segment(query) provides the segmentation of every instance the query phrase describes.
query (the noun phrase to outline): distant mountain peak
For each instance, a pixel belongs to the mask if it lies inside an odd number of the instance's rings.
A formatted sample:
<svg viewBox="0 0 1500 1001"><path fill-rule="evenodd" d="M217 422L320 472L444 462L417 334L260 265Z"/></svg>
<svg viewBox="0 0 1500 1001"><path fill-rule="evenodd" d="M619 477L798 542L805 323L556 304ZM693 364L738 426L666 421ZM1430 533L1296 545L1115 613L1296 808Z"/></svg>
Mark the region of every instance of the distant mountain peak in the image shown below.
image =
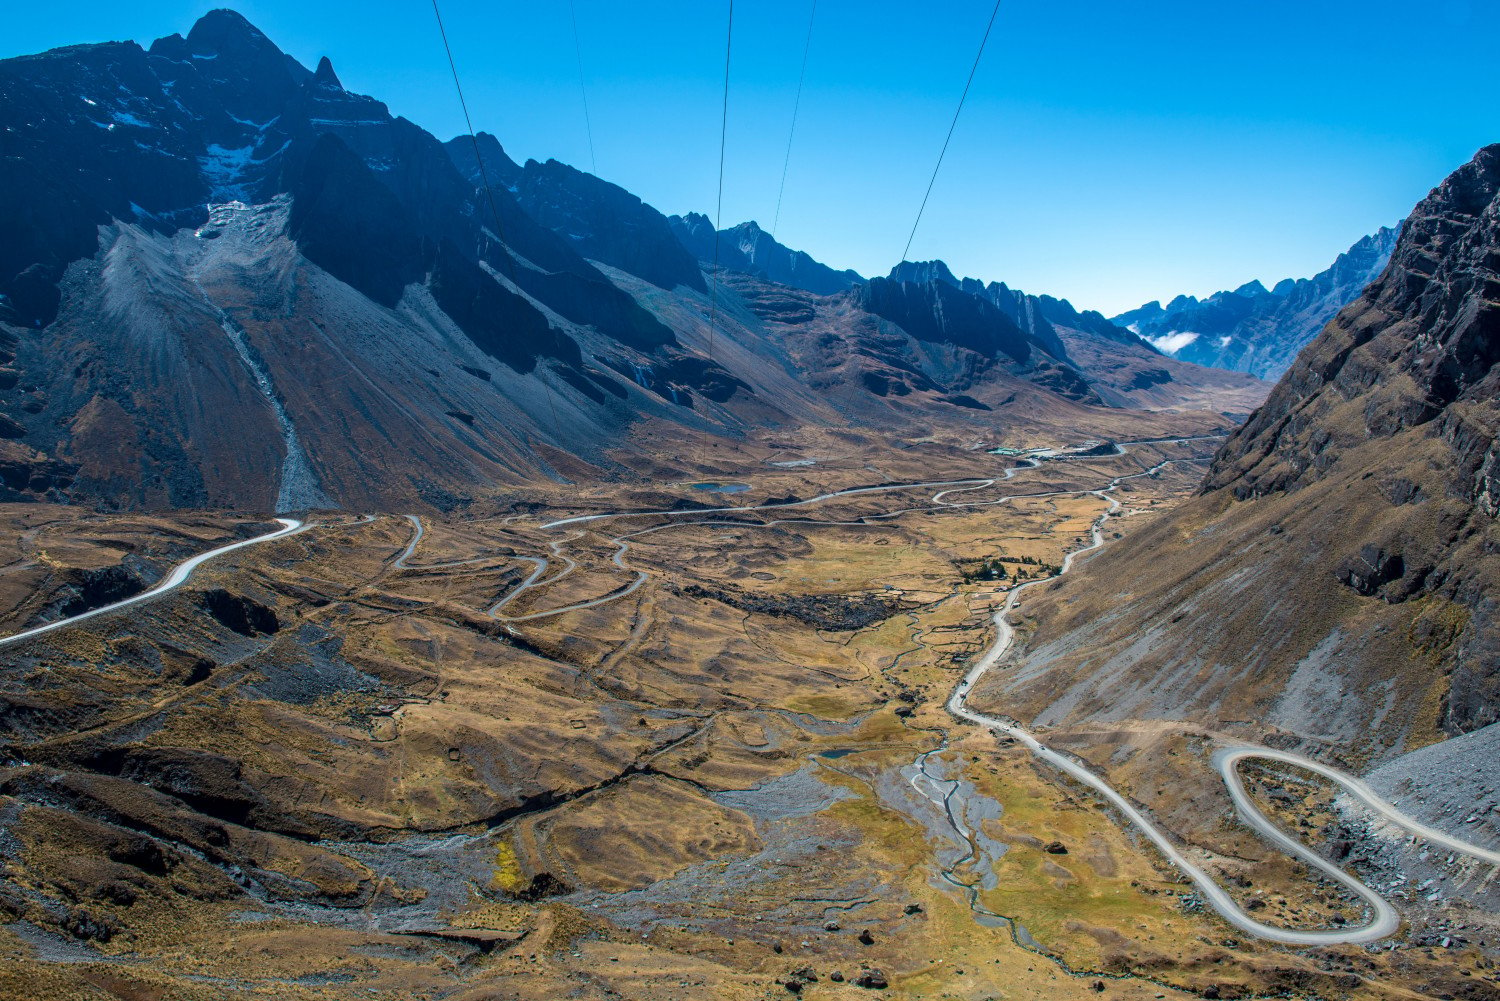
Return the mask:
<svg viewBox="0 0 1500 1001"><path fill-rule="evenodd" d="M1263 378L1275 378L1291 364L1300 349L1346 304L1354 299L1382 270L1396 243L1398 229L1384 226L1375 233L1361 238L1322 272L1312 278L1280 280L1269 292L1257 278L1231 291L1220 291L1202 300L1181 294L1162 309L1157 301L1113 317L1114 322L1130 327L1175 357L1203 365L1250 373Z"/></svg>
<svg viewBox="0 0 1500 1001"><path fill-rule="evenodd" d="M765 277L777 283L823 295L836 294L862 282L864 277L851 270L839 271L819 262L803 251L791 249L778 241L752 219L716 233L711 219L701 213L689 212L682 216L674 216L669 219L678 240L702 264L717 262L721 267Z"/></svg>
<svg viewBox="0 0 1500 1001"><path fill-rule="evenodd" d="M892 281L922 283L939 281L959 287L961 284L943 260L935 260L916 262L904 261L893 267L888 276Z"/></svg>
<svg viewBox="0 0 1500 1001"><path fill-rule="evenodd" d="M317 85L335 88L342 91L343 87L333 68L330 60L325 54L319 61L314 76L314 81Z"/></svg>
<svg viewBox="0 0 1500 1001"><path fill-rule="evenodd" d="M277 48L269 38L238 12L227 8L220 8L208 12L198 19L188 33L186 40L192 50L201 54L250 49Z"/></svg>

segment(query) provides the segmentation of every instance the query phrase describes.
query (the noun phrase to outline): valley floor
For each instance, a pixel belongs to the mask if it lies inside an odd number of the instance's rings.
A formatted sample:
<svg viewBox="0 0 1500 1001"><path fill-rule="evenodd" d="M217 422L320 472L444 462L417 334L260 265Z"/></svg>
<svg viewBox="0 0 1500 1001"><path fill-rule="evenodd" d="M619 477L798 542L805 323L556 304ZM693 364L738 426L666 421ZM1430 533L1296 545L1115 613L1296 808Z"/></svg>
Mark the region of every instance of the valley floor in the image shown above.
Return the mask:
<svg viewBox="0 0 1500 1001"><path fill-rule="evenodd" d="M1116 503L1099 542L1149 523L1194 489L1217 440L1055 443L1064 453L1031 461L930 441L877 448L827 432L768 451L670 461L693 477L642 487L537 488L469 518L313 514L305 531L227 552L170 593L0 650L0 863L0 992L38 998L670 998L859 997L966 998L1494 997L1494 872L1459 859L1432 863L1439 894L1386 943L1287 948L1232 929L1097 793L1038 761L1024 744L953 717L944 702L994 636L991 618L1017 582L1054 576ZM1045 735L1118 785L1263 922L1333 930L1363 922L1360 905L1239 825L1210 759L1232 736L1160 720ZM0 510L16 541L0 566L0 633L123 598L188 556L277 526L220 513L112 516L20 504ZM1251 764L1249 794L1278 823L1321 849L1355 833L1319 776ZM1405 849L1367 830L1369 858Z"/></svg>

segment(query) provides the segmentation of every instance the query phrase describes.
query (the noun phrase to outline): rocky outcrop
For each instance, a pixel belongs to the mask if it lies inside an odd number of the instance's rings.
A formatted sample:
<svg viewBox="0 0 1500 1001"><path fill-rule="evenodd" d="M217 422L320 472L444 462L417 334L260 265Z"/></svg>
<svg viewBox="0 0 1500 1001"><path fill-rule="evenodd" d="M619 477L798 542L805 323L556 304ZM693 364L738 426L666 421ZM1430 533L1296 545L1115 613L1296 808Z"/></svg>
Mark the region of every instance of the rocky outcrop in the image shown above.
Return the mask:
<svg viewBox="0 0 1500 1001"><path fill-rule="evenodd" d="M945 344L973 352L985 364L997 363L1066 398L1096 404L1101 402L1082 375L1068 363L1067 353L1050 326L1036 336L1023 329L988 297L965 292L958 284L941 277L948 271L941 261L918 265L904 263L893 270L891 279L873 279L849 293L861 307L897 325L920 341Z"/></svg>
<svg viewBox="0 0 1500 1001"><path fill-rule="evenodd" d="M1262 739L1319 753L1349 753L1375 759L1500 720L1500 530L1496 506L1496 442L1500 437L1500 144L1484 148L1415 207L1386 269L1309 344L1260 409L1226 441L1193 502L1107 548L1080 573L1030 602L1037 629L1017 663L980 695L1043 724L1132 717L1241 722Z"/></svg>
<svg viewBox="0 0 1500 1001"><path fill-rule="evenodd" d="M1413 430L1442 440L1453 451L1453 468L1433 475L1450 479L1444 491L1477 505L1492 505L1495 437L1500 370L1500 196L1500 145L1486 147L1415 208L1386 270L1330 324L1289 370L1262 407L1226 444L1208 477L1205 489L1229 489L1240 497L1293 489L1332 472L1342 451L1373 438L1393 438Z"/></svg>
<svg viewBox="0 0 1500 1001"><path fill-rule="evenodd" d="M544 164L530 159L511 182L520 205L542 225L565 236L582 256L631 273L668 291L680 285L706 292L705 282L694 258L682 247L666 217L624 189L550 158ZM466 139L450 142L450 150L461 148Z"/></svg>
<svg viewBox="0 0 1500 1001"><path fill-rule="evenodd" d="M780 243L752 220L718 232L716 248L713 223L701 213L689 213L685 216L672 216L669 221L678 240L702 264L713 264L716 260L719 266L749 273L777 283L824 295L836 294L862 282L862 276L851 270L839 271L817 261L804 251L794 250Z"/></svg>

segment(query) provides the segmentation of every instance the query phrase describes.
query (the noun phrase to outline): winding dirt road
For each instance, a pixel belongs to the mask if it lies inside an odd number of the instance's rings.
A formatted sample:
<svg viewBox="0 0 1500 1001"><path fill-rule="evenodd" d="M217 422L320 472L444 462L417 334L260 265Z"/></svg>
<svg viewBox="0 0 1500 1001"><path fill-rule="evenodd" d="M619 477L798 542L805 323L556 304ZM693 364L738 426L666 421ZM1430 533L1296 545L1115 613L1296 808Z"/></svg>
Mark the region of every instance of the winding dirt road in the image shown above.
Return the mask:
<svg viewBox="0 0 1500 1001"><path fill-rule="evenodd" d="M135 596L0 639L0 648L21 642L37 636L73 625L84 620L116 612L158 597L175 589L187 581L198 567L215 558L236 550L269 542L295 534L309 527L308 523L296 518L278 517L273 519L282 525L281 529L248 539L225 545L192 557L175 566L168 575L154 587Z"/></svg>
<svg viewBox="0 0 1500 1001"><path fill-rule="evenodd" d="M1399 929L1401 917L1385 898L1281 830L1260 811L1246 791L1237 769L1239 762L1252 759L1274 760L1311 770L1332 781L1381 817L1421 838L1482 861L1500 864L1500 853L1470 844L1409 818L1356 777L1299 755L1255 746L1238 746L1219 750L1213 760L1243 821L1277 848L1305 862L1356 895L1369 908L1369 921L1354 927L1303 931L1269 925L1253 919L1207 872L1187 858L1151 818L1082 762L1052 749L1014 721L985 715L968 707L966 700L974 685L1005 656L1016 638L1007 618L1024 591L1069 572L1079 557L1104 547L1103 527L1122 507L1111 494L1126 480L1149 476L1178 461L1173 458L1136 473L1118 476L1101 489L1039 492L972 501L946 501L947 495L979 491L1010 479L1026 465L1008 468L1001 477L893 484L829 492L788 504L730 506L707 509L610 512L564 518L542 524L541 529L554 529L621 518L664 517L669 522L609 538L617 547L610 562L635 576L629 583L599 598L515 617L499 616L500 610L529 588L563 578L577 563L545 582L547 559L527 556L537 569L489 611L510 622L537 619L608 603L632 593L649 579L646 573L625 564L630 539L675 527L720 524L744 528L766 528L780 524L862 524L914 512L945 508L996 505L1019 499L1092 494L1110 505L1090 528L1091 543L1066 554L1058 574L1012 587L1003 606L995 614L996 640L960 680L946 704L955 717L1016 739L1038 757L1099 793L1132 825L1154 843L1168 861L1191 880L1208 904L1233 926L1262 939L1301 946L1372 942L1389 936ZM807 506L842 497L940 487L927 504L862 517L856 522L824 522L809 518L781 518L758 524L706 519L702 515L751 513ZM1150 444L1172 444L1214 436L1164 440ZM560 555L561 541L551 544L554 559Z"/></svg>
<svg viewBox="0 0 1500 1001"><path fill-rule="evenodd" d="M1118 501L1107 495L1123 481L1149 472L1114 479L1107 488L1091 492L1109 502L1110 508L1091 526L1091 544L1068 553L1057 575L1013 587L993 619L997 632L995 641L967 672L948 699L947 707L955 716L1018 740L1039 758L1099 793L1162 852L1165 858L1192 881L1207 903L1232 925L1259 938L1294 945L1322 945L1372 942L1396 933L1401 919L1395 908L1378 893L1278 828L1255 804L1244 787L1237 768L1239 762L1252 759L1274 760L1311 770L1332 781L1387 820L1424 839L1481 860L1500 864L1500 853L1472 845L1412 819L1381 798L1362 780L1303 756L1262 747L1240 746L1219 750L1213 760L1243 821L1268 841L1347 888L1369 906L1370 918L1365 924L1350 928L1304 931L1268 925L1253 918L1209 874L1186 857L1154 821L1083 763L1043 745L1037 737L1014 721L986 715L969 708L965 702L974 685L1004 657L1016 636L1007 618L1025 589L1051 581L1070 571L1077 557L1104 546L1103 525L1121 508Z"/></svg>

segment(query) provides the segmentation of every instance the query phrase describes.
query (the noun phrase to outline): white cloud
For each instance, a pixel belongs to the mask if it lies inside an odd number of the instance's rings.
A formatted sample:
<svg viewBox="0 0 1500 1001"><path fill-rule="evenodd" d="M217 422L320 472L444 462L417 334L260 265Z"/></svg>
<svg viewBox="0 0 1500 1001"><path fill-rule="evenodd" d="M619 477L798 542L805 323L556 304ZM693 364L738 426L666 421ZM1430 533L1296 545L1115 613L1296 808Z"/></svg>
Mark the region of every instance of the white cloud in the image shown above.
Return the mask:
<svg viewBox="0 0 1500 1001"><path fill-rule="evenodd" d="M1200 336L1197 332L1185 331L1169 331L1168 334L1148 337L1148 341L1159 350L1171 355L1175 355L1183 349L1195 342Z"/></svg>

